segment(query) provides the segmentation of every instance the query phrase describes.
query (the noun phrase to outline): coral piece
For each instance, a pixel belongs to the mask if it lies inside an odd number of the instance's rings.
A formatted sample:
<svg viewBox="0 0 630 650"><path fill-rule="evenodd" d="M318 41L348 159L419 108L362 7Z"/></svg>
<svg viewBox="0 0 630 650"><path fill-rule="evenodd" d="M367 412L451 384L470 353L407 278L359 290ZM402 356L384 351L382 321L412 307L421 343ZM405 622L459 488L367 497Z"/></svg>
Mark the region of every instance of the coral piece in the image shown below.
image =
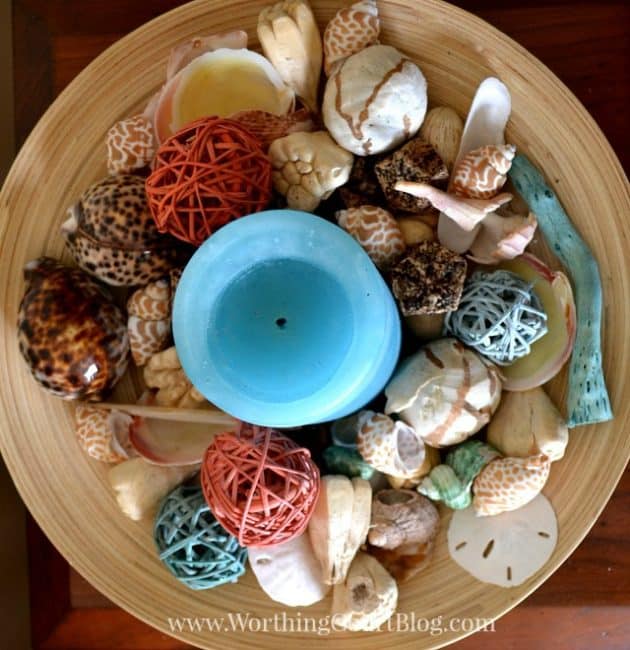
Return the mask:
<svg viewBox="0 0 630 650"><path fill-rule="evenodd" d="M245 572L247 550L239 546L235 538L224 530L216 520L205 502L202 492L198 486L179 486L168 495L162 503L154 523L154 537L160 559L177 579L190 588L196 590L207 589L230 583L235 583Z"/></svg>
<svg viewBox="0 0 630 650"><path fill-rule="evenodd" d="M86 405L78 405L75 412L76 426L76 436L81 446L88 455L99 461L109 463L117 463L125 460L131 456L128 441L130 428L132 424L132 417L120 411L103 409Z"/></svg>
<svg viewBox="0 0 630 650"><path fill-rule="evenodd" d="M458 154L459 148L464 126L463 122L459 116L451 107L440 106L432 109L428 112L423 122L419 133L421 138L430 144L436 151L450 172L452 169Z"/></svg>
<svg viewBox="0 0 630 650"><path fill-rule="evenodd" d="M216 518L226 530L237 537L240 545L266 547L289 541L304 531L314 510L320 490L319 470L310 457L310 452L275 430L243 424L236 434L227 433L216 436L205 453L201 474L201 482L206 500Z"/></svg>
<svg viewBox="0 0 630 650"><path fill-rule="evenodd" d="M474 351L467 349L455 339L447 338L431 342L401 364L385 389L387 399L385 413L396 413L416 431L429 446L440 447L457 444L478 431L488 422L498 405L501 393L501 379L495 366L482 360Z"/></svg>
<svg viewBox="0 0 630 650"><path fill-rule="evenodd" d="M146 179L146 192L151 213L160 232L168 232L179 239L198 246L218 228L235 219L265 209L271 197L271 165L258 140L236 121L217 118L205 118L188 125L163 143L157 151L153 173Z"/></svg>
<svg viewBox="0 0 630 650"><path fill-rule="evenodd" d="M365 480L370 480L376 472L375 468L367 463L357 450L342 446L333 445L326 448L322 453L323 458L327 469L330 474L341 474L350 478L357 477L361 478Z"/></svg>
<svg viewBox="0 0 630 650"><path fill-rule="evenodd" d="M160 278L181 261L182 251L175 246L173 240L160 234L149 212L142 178L129 174L117 174L105 178L89 187L75 204L68 209L68 219L63 223L61 231L72 257L82 269L110 285L121 286L141 285Z"/></svg>
<svg viewBox="0 0 630 650"><path fill-rule="evenodd" d="M264 54L271 62L285 83L294 90L296 94L310 110L316 112L318 108L317 95L322 64L322 41L316 21L308 2L304 0L284 0L265 8L259 14L257 32Z"/></svg>
<svg viewBox="0 0 630 650"><path fill-rule="evenodd" d="M517 509L531 501L543 488L549 475L551 462L543 453L525 458L499 458L492 461L483 469L473 482L473 508L478 516L490 516Z"/></svg>
<svg viewBox="0 0 630 650"><path fill-rule="evenodd" d="M426 81L418 66L393 47L381 45L373 45L349 57L339 64L329 78L325 90L322 109L324 123L337 143L349 151L361 156L371 155L390 150L417 133L426 112L427 100Z"/></svg>
<svg viewBox="0 0 630 650"><path fill-rule="evenodd" d="M240 111L229 117L238 122L258 139L264 149L268 149L273 141L293 133L302 132L311 132L315 130L315 124L308 109L301 109L282 116L278 116L264 111L256 110Z"/></svg>
<svg viewBox="0 0 630 650"><path fill-rule="evenodd" d="M421 314L436 314L452 311L458 307L466 278L467 264L464 258L434 242L425 241L408 249L405 255L391 270L392 290L405 317Z"/></svg>
<svg viewBox="0 0 630 650"><path fill-rule="evenodd" d="M270 547L261 548L253 547L249 548L249 562L260 586L271 599L291 607L309 606L323 599L331 587L323 582L321 568L315 556L308 534L304 533L287 542Z"/></svg>
<svg viewBox="0 0 630 650"><path fill-rule="evenodd" d="M124 315L105 290L81 270L67 267L50 258L42 257L28 263L24 270L26 289L19 308L17 337L21 353L36 381L53 394L66 399L100 400L118 382L127 368L129 343Z"/></svg>
<svg viewBox="0 0 630 650"><path fill-rule="evenodd" d="M338 187L345 183L350 173L353 159L352 155L337 145L324 130L311 133L294 133L274 141L269 148L269 156L274 170L272 176L275 189L287 198L288 207L311 212Z"/></svg>
<svg viewBox="0 0 630 650"><path fill-rule="evenodd" d="M390 213L379 207L368 205L364 205L360 207L337 211L335 216L339 225L350 233L366 251L374 263L381 269L386 269L401 256L405 249L405 244L401 230L396 220Z"/></svg>
<svg viewBox="0 0 630 650"><path fill-rule="evenodd" d="M503 587L514 587L521 584L543 567L550 557L556 545L558 533L557 519L550 502L540 493L534 500L518 510L491 517L478 517L472 507L454 512L448 530L448 549L453 560L478 580Z"/></svg>
<svg viewBox="0 0 630 650"><path fill-rule="evenodd" d="M377 43L380 30L380 23L376 0L360 0L349 6L340 9L329 22L326 27L323 38L324 60L324 69L326 76L330 76L336 63L344 60L350 56L359 52L369 46Z"/></svg>
<svg viewBox="0 0 630 650"><path fill-rule="evenodd" d="M445 189L449 177L447 167L432 146L418 136L408 142L388 156L383 158L375 165L374 169L388 204L393 209L412 213L421 212L431 207L431 203L428 199L415 196L409 193L401 192L396 189L397 183L401 181L419 183L428 183Z"/></svg>
<svg viewBox="0 0 630 650"><path fill-rule="evenodd" d="M110 128L106 136L107 156L107 166L110 174L129 173L149 165L155 153L157 145L154 133L152 121L144 115L137 115L119 121Z"/></svg>
<svg viewBox="0 0 630 650"><path fill-rule="evenodd" d="M521 216L502 208L496 212L489 213L481 223L481 228L469 250L469 257L477 263L490 265L499 263L503 260L515 258L523 254L526 248L533 239L537 226L536 216L531 212L526 216Z"/></svg>
<svg viewBox="0 0 630 650"><path fill-rule="evenodd" d="M335 585L333 593L332 613L336 625L352 631L368 631L377 629L395 612L398 598L398 590L396 582L383 566L373 557L363 552L359 552L353 561L344 581Z"/></svg>
<svg viewBox="0 0 630 650"><path fill-rule="evenodd" d="M497 195L507 180L507 174L510 168L516 152L516 147L512 145L487 145L468 152L462 157L454 168L448 189L459 195L470 198L489 199Z"/></svg>

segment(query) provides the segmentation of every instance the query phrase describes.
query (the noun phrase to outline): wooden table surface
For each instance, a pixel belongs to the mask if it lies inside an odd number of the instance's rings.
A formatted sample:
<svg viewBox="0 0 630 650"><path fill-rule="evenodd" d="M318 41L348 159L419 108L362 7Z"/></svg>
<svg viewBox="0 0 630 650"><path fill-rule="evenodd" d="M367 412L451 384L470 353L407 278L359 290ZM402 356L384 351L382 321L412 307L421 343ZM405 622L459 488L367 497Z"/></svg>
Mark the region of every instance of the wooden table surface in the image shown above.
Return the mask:
<svg viewBox="0 0 630 650"><path fill-rule="evenodd" d="M496 623L496 632L475 635L455 645L459 650L530 649L630 649L630 474L627 470L612 498L591 532L569 560L531 597ZM543 62L573 91L595 118L627 171L630 165L628 104L630 99L630 3L624 0L587 2L553 1L466 0L453 3L477 14L522 44ZM18 147L56 95L98 54L123 35L148 20L182 3L175 0L152 0L148 2L121 0L13 0L15 130ZM148 627L105 599L70 568L33 522L28 525L33 647L63 649L172 650L190 647Z"/></svg>

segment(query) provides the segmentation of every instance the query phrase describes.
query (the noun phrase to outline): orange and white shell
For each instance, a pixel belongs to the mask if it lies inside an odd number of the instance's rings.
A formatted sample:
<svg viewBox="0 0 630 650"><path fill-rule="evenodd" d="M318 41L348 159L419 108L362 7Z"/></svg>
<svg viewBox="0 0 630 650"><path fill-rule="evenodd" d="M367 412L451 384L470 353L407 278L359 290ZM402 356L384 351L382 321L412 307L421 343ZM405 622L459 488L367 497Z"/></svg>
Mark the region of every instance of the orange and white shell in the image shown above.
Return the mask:
<svg viewBox="0 0 630 650"><path fill-rule="evenodd" d="M154 354L163 350L167 346L170 334L171 318L171 292L170 279L161 279L133 292L127 303L128 317L128 331L132 356L137 366L143 366Z"/></svg>
<svg viewBox="0 0 630 650"><path fill-rule="evenodd" d="M376 206L364 205L364 206L338 211L335 215L339 225L352 235L365 250L377 267L385 269L397 260L405 250L405 243L403 234L395 218L386 210Z"/></svg>
<svg viewBox="0 0 630 650"><path fill-rule="evenodd" d="M335 63L348 57L377 42L380 30L380 24L376 0L361 0L349 6L339 10L326 27L323 38L324 60L324 73L329 76Z"/></svg>
<svg viewBox="0 0 630 650"><path fill-rule="evenodd" d="M379 471L397 478L406 479L414 477L418 469L425 461L425 445L413 429L402 421L395 421L386 415L378 413L366 412L366 416L362 419L357 438L357 449L365 461Z"/></svg>
<svg viewBox="0 0 630 650"><path fill-rule="evenodd" d="M497 195L505 183L516 152L516 147L512 145L487 145L471 151L461 158L454 168L450 189L455 193L468 198L489 199Z"/></svg>
<svg viewBox="0 0 630 650"><path fill-rule="evenodd" d="M551 462L543 453L525 458L515 458L511 457L495 459L488 464L475 479L473 485L473 507L477 516L490 516L517 509L528 503L540 493L548 478L550 470Z"/></svg>
<svg viewBox="0 0 630 650"><path fill-rule="evenodd" d="M301 109L281 116L259 110L240 111L229 118L238 122L259 139L265 150L275 140L296 132L312 132L315 128L309 109Z"/></svg>
<svg viewBox="0 0 630 650"><path fill-rule="evenodd" d="M122 173L128 173L149 165L156 151L156 141L152 121L143 115L137 115L122 120L113 125L108 132L106 140L107 150L107 164L109 173L113 174Z"/></svg>
<svg viewBox="0 0 630 650"><path fill-rule="evenodd" d="M89 456L99 461L110 463L116 463L124 461L130 456L129 433L133 418L127 414L118 411L103 409L92 406L78 405L75 412L76 424L76 436L81 446Z"/></svg>

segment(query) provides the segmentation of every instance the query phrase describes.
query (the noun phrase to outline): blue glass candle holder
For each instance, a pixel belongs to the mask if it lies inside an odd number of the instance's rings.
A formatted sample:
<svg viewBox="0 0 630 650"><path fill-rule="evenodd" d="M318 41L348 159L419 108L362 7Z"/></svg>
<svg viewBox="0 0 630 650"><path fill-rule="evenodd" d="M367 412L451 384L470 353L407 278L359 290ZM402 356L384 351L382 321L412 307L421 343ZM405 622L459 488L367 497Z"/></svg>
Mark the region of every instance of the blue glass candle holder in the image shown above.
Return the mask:
<svg viewBox="0 0 630 650"><path fill-rule="evenodd" d="M337 419L362 407L381 391L395 368L399 353L401 334L400 319L392 295L372 261L356 241L342 229L317 216L294 210L271 210L243 217L221 228L196 251L183 272L175 296L173 312L173 334L182 367L196 388L212 403L238 419L270 427L291 427Z"/></svg>

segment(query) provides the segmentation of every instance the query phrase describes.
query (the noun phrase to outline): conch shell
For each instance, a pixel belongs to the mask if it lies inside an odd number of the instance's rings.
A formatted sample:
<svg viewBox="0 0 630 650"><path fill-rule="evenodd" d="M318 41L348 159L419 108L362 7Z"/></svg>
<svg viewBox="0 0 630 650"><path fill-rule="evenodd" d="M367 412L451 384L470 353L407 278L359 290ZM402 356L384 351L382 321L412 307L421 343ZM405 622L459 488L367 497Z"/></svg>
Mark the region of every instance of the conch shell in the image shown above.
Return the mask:
<svg viewBox="0 0 630 650"><path fill-rule="evenodd" d="M116 410L109 410L87 405L77 405L75 414L76 422L76 436L81 446L88 455L99 461L109 463L116 463L121 462L133 455L129 442L129 432L133 419L130 415Z"/></svg>
<svg viewBox="0 0 630 650"><path fill-rule="evenodd" d="M462 157L454 168L449 189L461 196L479 199L489 199L497 195L507 180L507 174L510 168L516 152L516 147L512 145L487 145L471 151Z"/></svg>
<svg viewBox="0 0 630 650"><path fill-rule="evenodd" d="M477 477L473 483L473 505L475 512L478 516L490 516L517 509L528 503L538 495L548 479L551 462L544 454L538 454L527 458L498 458L488 464Z"/></svg>
<svg viewBox="0 0 630 650"><path fill-rule="evenodd" d="M361 0L349 6L339 10L326 27L323 38L324 58L324 73L329 77L335 63L356 53L377 42L380 31L380 24L376 0Z"/></svg>
<svg viewBox="0 0 630 650"><path fill-rule="evenodd" d="M306 0L283 0L274 5L264 8L259 15L257 32L264 54L272 63L286 84L293 89L311 111L316 112L318 107L317 94L322 63L322 43L318 27L311 9Z"/></svg>
<svg viewBox="0 0 630 650"><path fill-rule="evenodd" d="M171 292L170 281L166 279L161 279L133 292L127 303L128 319L128 329L132 356L137 366L143 366L155 354L163 350L167 345L170 333L171 317Z"/></svg>
<svg viewBox="0 0 630 650"><path fill-rule="evenodd" d="M337 211L335 216L339 225L351 234L365 250L378 268L386 269L401 256L405 249L405 242L400 228L395 218L387 211L379 207L368 205L364 205L360 207Z"/></svg>
<svg viewBox="0 0 630 650"><path fill-rule="evenodd" d="M270 146L268 154L273 166L272 178L276 191L285 196L289 207L306 211L312 211L336 189L347 181L352 167L353 156L335 143L326 131L319 131L311 133L294 133L274 141Z"/></svg>
<svg viewBox="0 0 630 650"><path fill-rule="evenodd" d="M515 214L503 208L502 211L490 212L481 223L481 228L469 250L469 257L480 264L496 264L504 260L513 259L523 254L527 246L533 238L537 227L537 220L535 215L531 212L526 216Z"/></svg>
<svg viewBox="0 0 630 650"><path fill-rule="evenodd" d="M107 155L107 166L110 174L127 173L140 169L150 164L156 151L157 143L151 118L142 114L120 120L109 129L106 137Z"/></svg>
<svg viewBox="0 0 630 650"><path fill-rule="evenodd" d="M301 109L282 116L275 115L265 111L255 110L241 111L234 114L230 118L238 122L257 137L264 149L268 148L273 141L296 132L311 132L316 128L309 110Z"/></svg>

